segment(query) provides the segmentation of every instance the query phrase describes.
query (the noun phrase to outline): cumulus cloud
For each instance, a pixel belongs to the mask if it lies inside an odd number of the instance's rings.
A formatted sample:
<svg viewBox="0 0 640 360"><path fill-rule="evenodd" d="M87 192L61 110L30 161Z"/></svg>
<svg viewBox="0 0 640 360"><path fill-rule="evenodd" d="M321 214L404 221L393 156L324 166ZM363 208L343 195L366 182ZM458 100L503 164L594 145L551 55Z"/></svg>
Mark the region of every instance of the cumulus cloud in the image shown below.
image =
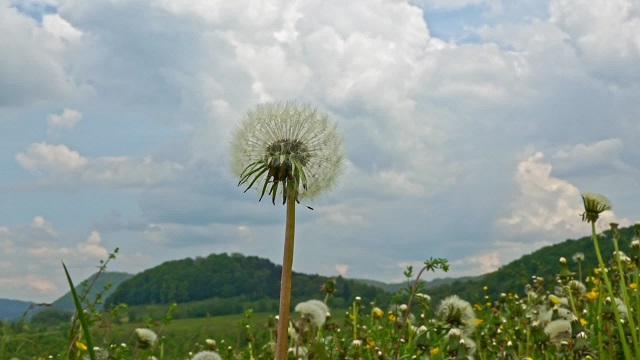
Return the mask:
<svg viewBox="0 0 640 360"><path fill-rule="evenodd" d="M59 130L64 129L72 129L76 124L82 117L82 113L74 109L64 108L62 114L49 114L47 120L49 127L47 132L51 135L56 134Z"/></svg>
<svg viewBox="0 0 640 360"><path fill-rule="evenodd" d="M37 172L42 171L55 173L71 171L85 166L88 162L86 158L82 156L76 151L69 149L65 144L53 145L42 142L32 144L25 153L20 153L16 155L16 159L23 168L30 171Z"/></svg>
<svg viewBox="0 0 640 360"><path fill-rule="evenodd" d="M84 93L83 87L77 85L73 79L65 70L64 64L60 57L60 52L64 50L65 45L60 43L61 38L73 38L73 28L61 18L48 17L44 28L32 18L15 8L8 5L0 5L0 46L3 50L3 55L0 59L0 107L7 106L18 106L39 103L46 101L68 99L74 98Z"/></svg>
<svg viewBox="0 0 640 360"><path fill-rule="evenodd" d="M585 225L579 216L584 210L581 198L581 192L576 186L565 180L552 176L552 167L541 152L536 152L518 164L516 179L520 187L520 194L509 206L510 215L497 220L498 229L504 232L503 236L516 238L520 236L541 236L558 241L568 237L575 237L585 232ZM625 224L630 222L626 219L615 219L614 211L608 211L601 214L600 222L606 224L613 221Z"/></svg>
<svg viewBox="0 0 640 360"><path fill-rule="evenodd" d="M33 301L52 301L63 293L67 287L60 264L61 260L76 269L81 268L80 275L86 277L94 270L94 266L100 260L105 260L109 252L102 246L99 232L93 231L85 241L81 241L74 244L66 244L60 237L52 221L37 215L30 224L22 224L11 227L0 226L0 244L3 248L0 258L3 270L0 276L0 292L13 294L12 298L18 298Z"/></svg>
<svg viewBox="0 0 640 360"><path fill-rule="evenodd" d="M183 168L180 164L168 161L154 161L151 157L135 158L126 156L118 157L105 157L88 158L62 144L54 145L43 142L32 144L25 153L19 153L16 157L17 162L25 169L34 172L43 174L48 184L54 186L58 184L68 185L73 184L118 186L129 187L150 186L175 180Z"/></svg>
<svg viewBox="0 0 640 360"><path fill-rule="evenodd" d="M608 82L622 84L630 84L640 79L640 71L632 64L637 64L640 59L640 6L637 2L625 0L598 0L594 1L582 0L553 0L550 8L551 16L550 21L565 31L570 37L571 42L581 54L587 68L600 78Z"/></svg>
<svg viewBox="0 0 640 360"><path fill-rule="evenodd" d="M573 146L567 146L559 151L551 157L554 173L560 176L581 175L586 176L590 174L597 174L617 172L638 172L630 166L626 164L620 157L624 149L624 144L622 140L618 138L612 138L599 141L592 144L577 144Z"/></svg>

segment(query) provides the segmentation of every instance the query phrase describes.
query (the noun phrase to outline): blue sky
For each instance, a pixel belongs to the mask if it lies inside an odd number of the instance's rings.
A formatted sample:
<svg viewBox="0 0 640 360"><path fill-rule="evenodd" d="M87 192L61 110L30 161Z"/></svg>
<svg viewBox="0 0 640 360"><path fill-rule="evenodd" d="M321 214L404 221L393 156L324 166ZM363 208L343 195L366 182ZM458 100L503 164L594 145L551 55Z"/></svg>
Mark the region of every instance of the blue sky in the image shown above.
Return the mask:
<svg viewBox="0 0 640 360"><path fill-rule="evenodd" d="M429 257L447 257L451 263L450 277L486 273L540 247L587 234L588 226L580 222L581 192L590 191L608 195L615 208L603 218L601 228L614 219L626 226L640 219L640 147L636 146L640 131L640 4L624 0L560 0L538 1L474 0L235 1L105 0L0 0L0 125L0 297L51 302L67 290L59 261L65 261L78 281L94 272L99 260L118 247L121 252L109 269L135 273L168 260L229 251L261 256L280 263L284 228L284 207L257 202L258 194L240 190L229 168L229 137L248 109L261 102L291 99L309 103L328 113L342 133L347 154L344 173L336 189L310 204L315 210L298 209L295 271L397 282L408 264L416 266Z"/></svg>

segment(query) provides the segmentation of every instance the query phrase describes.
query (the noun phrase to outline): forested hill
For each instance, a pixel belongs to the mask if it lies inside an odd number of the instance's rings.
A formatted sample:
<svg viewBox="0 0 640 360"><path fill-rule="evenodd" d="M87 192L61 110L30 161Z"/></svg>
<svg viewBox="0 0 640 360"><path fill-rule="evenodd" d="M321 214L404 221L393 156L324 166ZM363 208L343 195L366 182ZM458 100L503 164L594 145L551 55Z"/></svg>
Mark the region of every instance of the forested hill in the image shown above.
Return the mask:
<svg viewBox="0 0 640 360"><path fill-rule="evenodd" d="M559 257L566 257L570 270L576 274L574 279L578 279L578 264L572 260L573 255L579 252L583 253L585 257L582 264L583 278L591 273L592 269L597 266L597 260L591 235L575 240L570 239L560 243L542 248L502 267L496 271L470 280L457 280L452 283L432 288L428 292L435 300L454 293L472 302L483 302L483 296L488 295L494 298L501 293L516 293L520 295L524 295L524 286L531 282L532 275L544 278L547 284L553 284L556 276L560 269L559 264ZM599 235L599 245L605 262L612 258L614 247L609 230ZM619 246L620 251L628 253L630 248L630 243L634 233L634 226L620 229ZM482 289L487 285L488 291ZM585 229L590 228L585 223Z"/></svg>
<svg viewBox="0 0 640 360"><path fill-rule="evenodd" d="M213 254L206 257L190 258L167 262L142 272L123 282L106 301L106 305L122 303L129 305L183 303L215 298L225 299L236 298L240 301L253 301L279 298L281 267L266 259L238 254ZM365 299L374 300L381 304L388 304L391 294L378 288L339 277L335 279L336 291L334 302L342 304L352 301L354 296L360 296ZM312 298L320 299L324 296L319 290L330 278L318 275L309 275L293 272L292 297L294 301Z"/></svg>

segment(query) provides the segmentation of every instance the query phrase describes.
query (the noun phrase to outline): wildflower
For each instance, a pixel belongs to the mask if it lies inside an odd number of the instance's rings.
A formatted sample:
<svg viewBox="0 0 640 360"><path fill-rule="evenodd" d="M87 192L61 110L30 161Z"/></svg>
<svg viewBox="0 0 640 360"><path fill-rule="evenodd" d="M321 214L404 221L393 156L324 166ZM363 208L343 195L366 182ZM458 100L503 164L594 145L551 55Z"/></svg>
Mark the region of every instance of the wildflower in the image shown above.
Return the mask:
<svg viewBox="0 0 640 360"><path fill-rule="evenodd" d="M206 339L205 342L209 349L212 350L216 350L217 348L217 344L215 340L211 339Z"/></svg>
<svg viewBox="0 0 640 360"><path fill-rule="evenodd" d="M415 297L416 296L419 299L425 302L429 302L431 301L431 297L429 295L422 293L416 293Z"/></svg>
<svg viewBox="0 0 640 360"><path fill-rule="evenodd" d="M267 187L274 203L277 195L279 183L283 183L281 189L284 203L289 195L296 200L304 198L315 198L323 191L331 187L339 175L344 157L341 137L337 133L335 124L330 123L327 115L308 106L289 102L278 102L258 105L255 109L250 111L234 134L231 144L232 152L231 166L234 173L241 178L239 185L248 184L247 189L254 187L262 191L261 198L265 195Z"/></svg>
<svg viewBox="0 0 640 360"><path fill-rule="evenodd" d="M153 347L157 340L157 335L152 330L145 328L138 328L134 330L137 337L138 345L140 348L144 348Z"/></svg>
<svg viewBox="0 0 640 360"><path fill-rule="evenodd" d="M212 351L202 351L197 353L193 356L191 360L221 360L221 359L220 355L216 352Z"/></svg>
<svg viewBox="0 0 640 360"><path fill-rule="evenodd" d="M551 321L545 328L544 331L549 335L551 342L558 344L562 341L571 337L571 323L567 320L561 319Z"/></svg>
<svg viewBox="0 0 640 360"><path fill-rule="evenodd" d="M383 316L384 315L384 311L378 307L374 307L372 310L373 315L378 318Z"/></svg>
<svg viewBox="0 0 640 360"><path fill-rule="evenodd" d="M572 257L573 261L576 262L580 262L584 261L585 256L584 253L580 252L576 252Z"/></svg>
<svg viewBox="0 0 640 360"><path fill-rule="evenodd" d="M638 286L637 283L631 283L630 285L629 283L629 288L630 288L634 290L636 290Z"/></svg>
<svg viewBox="0 0 640 360"><path fill-rule="evenodd" d="M86 345L80 341L76 341L75 344L76 348L81 351L87 351L88 349Z"/></svg>
<svg viewBox="0 0 640 360"><path fill-rule="evenodd" d="M360 347L362 344L362 340L358 339L354 339L352 342L352 346L356 347Z"/></svg>
<svg viewBox="0 0 640 360"><path fill-rule="evenodd" d="M472 307L469 302L461 299L456 295L452 295L442 300L437 312L438 316L448 323L454 326L460 326L464 328L466 334L468 334L473 332L475 328L476 318Z"/></svg>
<svg viewBox="0 0 640 360"><path fill-rule="evenodd" d="M582 196L585 211L582 215L582 219L583 221L595 223L595 221L599 218L599 214L605 211L613 209L611 203L605 196L599 194L593 193L583 193Z"/></svg>
<svg viewBox="0 0 640 360"><path fill-rule="evenodd" d="M486 284L483 288L484 291L487 291L488 290L488 286Z"/></svg>
<svg viewBox="0 0 640 360"><path fill-rule="evenodd" d="M309 318L310 321L318 327L320 327L325 324L327 314L329 310L327 306L324 302L317 300L309 300L296 305L295 311L300 313Z"/></svg>
<svg viewBox="0 0 640 360"><path fill-rule="evenodd" d="M298 359L306 359L308 352L307 348L303 346L297 346L288 349L288 352L294 354L295 358Z"/></svg>
<svg viewBox="0 0 640 360"><path fill-rule="evenodd" d="M430 350L430 355L434 356L439 354L440 352L439 348L437 347Z"/></svg>
<svg viewBox="0 0 640 360"><path fill-rule="evenodd" d="M584 326L586 326L588 323L589 322L585 319L581 317L579 320L581 325Z"/></svg>
<svg viewBox="0 0 640 360"><path fill-rule="evenodd" d="M407 305L406 304L402 304L399 306L399 310L402 311L406 311L407 307Z"/></svg>
<svg viewBox="0 0 640 360"><path fill-rule="evenodd" d="M579 294L581 295L586 293L586 289L585 285L581 282L576 280L571 280L568 284L569 289L574 293Z"/></svg>

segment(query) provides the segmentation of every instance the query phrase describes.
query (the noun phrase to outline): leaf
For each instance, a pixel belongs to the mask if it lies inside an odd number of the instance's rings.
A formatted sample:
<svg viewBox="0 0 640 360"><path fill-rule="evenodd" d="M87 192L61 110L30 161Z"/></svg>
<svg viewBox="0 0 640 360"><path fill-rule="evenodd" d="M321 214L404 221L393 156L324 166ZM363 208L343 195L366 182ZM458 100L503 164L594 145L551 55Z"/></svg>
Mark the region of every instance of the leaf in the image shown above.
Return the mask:
<svg viewBox="0 0 640 360"><path fill-rule="evenodd" d="M96 356L94 351L90 333L84 314L82 307L74 286L64 262L61 263L64 269L75 305L78 316L86 341L87 348L91 360L96 360Z"/></svg>

